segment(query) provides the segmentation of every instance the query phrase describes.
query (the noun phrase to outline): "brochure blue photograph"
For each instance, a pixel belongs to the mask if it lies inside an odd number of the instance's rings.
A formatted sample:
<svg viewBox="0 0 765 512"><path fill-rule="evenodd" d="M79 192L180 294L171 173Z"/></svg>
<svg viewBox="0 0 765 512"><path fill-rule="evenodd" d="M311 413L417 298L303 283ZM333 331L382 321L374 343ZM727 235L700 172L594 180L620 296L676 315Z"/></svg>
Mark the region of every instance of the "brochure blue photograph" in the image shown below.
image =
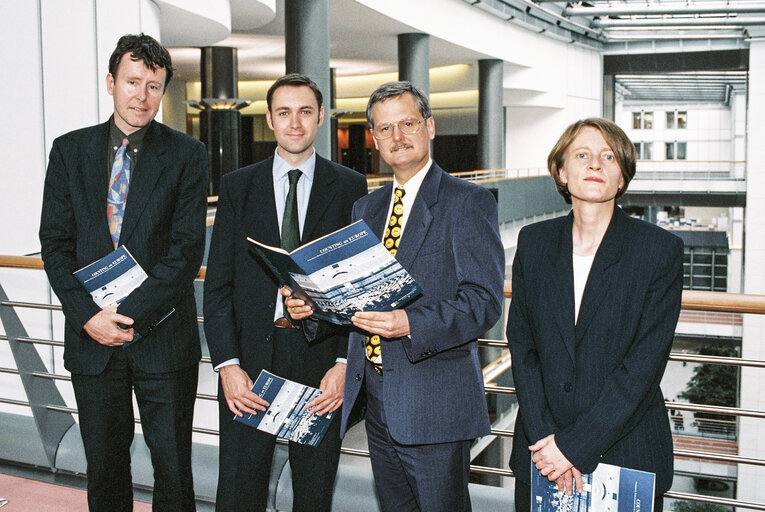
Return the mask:
<svg viewBox="0 0 765 512"><path fill-rule="evenodd" d="M129 252L124 244L102 258L79 270L74 273L75 278L82 284L98 306L103 307L114 304L119 304L147 278L147 274Z"/></svg>
<svg viewBox="0 0 765 512"><path fill-rule="evenodd" d="M147 279L147 274L124 245L122 245L102 258L73 273L74 277L80 282L96 304L102 308L112 305L118 305ZM157 321L157 326L174 312L176 308L172 308ZM142 336L135 330L133 341L123 345L123 348L138 340Z"/></svg>
<svg viewBox="0 0 765 512"><path fill-rule="evenodd" d="M601 463L592 474L582 474L583 488L582 493L574 491L570 496L563 491L559 491L556 484L540 474L532 462L531 475L531 512L653 512L655 485L655 474Z"/></svg>
<svg viewBox="0 0 765 512"><path fill-rule="evenodd" d="M234 416L234 420L263 431L291 441L316 447L326 432L334 416L334 412L320 416L312 413L305 406L321 394L318 389L291 381L262 370L252 387L252 391L270 404L266 411L258 411L256 415L246 414L242 417Z"/></svg>
<svg viewBox="0 0 765 512"><path fill-rule="evenodd" d="M281 283L290 287L296 297L302 298L313 306L315 317L338 324L351 324L350 319L356 311L390 311L403 306L422 294L421 288L409 274L382 244L362 219L352 224L298 248L289 253L280 248L270 247L250 238L254 251Z"/></svg>

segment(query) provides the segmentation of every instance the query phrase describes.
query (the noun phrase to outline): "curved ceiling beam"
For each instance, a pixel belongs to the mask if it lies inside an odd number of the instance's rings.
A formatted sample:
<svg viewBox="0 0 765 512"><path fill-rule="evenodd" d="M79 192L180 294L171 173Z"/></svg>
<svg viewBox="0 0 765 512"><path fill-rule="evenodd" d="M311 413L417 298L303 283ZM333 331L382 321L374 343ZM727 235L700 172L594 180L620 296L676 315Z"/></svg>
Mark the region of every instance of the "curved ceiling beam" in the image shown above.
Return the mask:
<svg viewBox="0 0 765 512"><path fill-rule="evenodd" d="M231 10L231 22L233 30L238 31L250 30L267 24L274 20L276 13L276 0L230 0Z"/></svg>
<svg viewBox="0 0 765 512"><path fill-rule="evenodd" d="M687 27L740 26L765 25L765 17L735 17L733 18L652 18L630 19L596 19L592 22L594 27L602 28L621 27L643 27L668 26L680 28Z"/></svg>
<svg viewBox="0 0 765 512"><path fill-rule="evenodd" d="M681 5L627 6L622 5L609 7L602 6L586 7L566 7L561 14L567 16L608 16L631 15L660 15L691 14L720 14L743 13L765 13L765 3L738 4L718 3L706 4L699 4Z"/></svg>
<svg viewBox="0 0 765 512"><path fill-rule="evenodd" d="M163 44L170 47L179 46L208 46L225 38L231 33L231 13L229 0L155 0L160 12L160 21L161 39Z"/></svg>

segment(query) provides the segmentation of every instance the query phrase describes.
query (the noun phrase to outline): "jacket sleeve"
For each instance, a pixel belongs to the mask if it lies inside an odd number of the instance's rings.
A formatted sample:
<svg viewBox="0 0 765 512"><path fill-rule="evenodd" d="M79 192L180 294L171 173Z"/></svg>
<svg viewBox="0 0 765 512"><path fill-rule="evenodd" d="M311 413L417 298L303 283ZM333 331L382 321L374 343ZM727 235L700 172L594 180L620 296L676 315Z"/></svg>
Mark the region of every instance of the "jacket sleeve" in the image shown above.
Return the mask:
<svg viewBox="0 0 765 512"><path fill-rule="evenodd" d="M224 178L221 182L215 221L211 239L204 285L204 297L203 308L205 320L204 328L213 368L227 360L241 357L237 338L233 299L234 285L234 264L235 246L234 235L236 218L229 188L229 181Z"/></svg>
<svg viewBox="0 0 765 512"><path fill-rule="evenodd" d="M459 206L460 210L455 217L457 224L445 250L452 254L456 271L457 285L454 296L426 305L418 305L417 301L405 308L410 326L410 336L401 339L402 345L410 362L415 362L474 340L493 326L501 316L504 284L504 251L498 229L497 203L491 193L482 188L474 188Z"/></svg>
<svg viewBox="0 0 765 512"><path fill-rule="evenodd" d="M71 181L61 150L59 138L52 145L45 179L39 236L41 244L41 255L50 284L61 303L66 320L76 331L82 334L84 324L102 310L72 273L78 270L77 257L77 225L74 205L69 186Z"/></svg>
<svg viewBox="0 0 765 512"><path fill-rule="evenodd" d="M607 378L608 386L604 388L591 408L579 416L574 423L556 434L556 444L571 463L583 472L591 472L597 466L600 456L606 451L637 423L656 395L667 363L681 306L683 275L683 245L680 239L673 236L668 244L652 244L659 247L657 253L665 257L656 262L642 306L638 325L632 343L623 360Z"/></svg>
<svg viewBox="0 0 765 512"><path fill-rule="evenodd" d="M206 226L207 197L206 192L208 181L206 152L203 143L196 141L182 148L187 155L178 179L179 189L169 226L169 246L157 264L147 270L148 278L122 302L118 308L118 312L133 319L135 328L144 338L172 308L179 298L187 293L197 275L203 258ZM143 243L152 243L149 239Z"/></svg>

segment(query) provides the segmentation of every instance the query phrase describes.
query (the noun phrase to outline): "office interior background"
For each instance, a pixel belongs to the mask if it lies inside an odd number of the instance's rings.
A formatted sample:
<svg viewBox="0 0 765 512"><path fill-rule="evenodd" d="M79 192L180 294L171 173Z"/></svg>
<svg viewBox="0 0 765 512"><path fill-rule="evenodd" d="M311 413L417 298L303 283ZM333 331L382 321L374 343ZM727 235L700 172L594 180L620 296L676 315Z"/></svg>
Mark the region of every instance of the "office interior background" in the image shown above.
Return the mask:
<svg viewBox="0 0 765 512"><path fill-rule="evenodd" d="M582 2L543 0L11 0L0 2L1 80L4 120L0 128L0 311L0 471L55 482L63 474L73 486L85 470L74 399L62 362L63 315L43 305L58 303L36 261L43 180L52 140L67 131L105 121L113 110L105 85L109 55L121 34L147 32L169 47L176 69L157 119L206 142L211 166L209 229L214 221L217 181L223 173L267 157L276 144L265 122L265 93L274 79L286 72L303 72L316 80L325 92L326 119L316 141L317 152L367 175L371 189L391 178L366 129L365 108L369 94L381 83L406 78L430 93L436 127L432 156L444 168L492 190L498 200L508 279L518 231L525 224L568 213L546 170L546 155L566 126L581 117L610 117L628 133L640 155L636 176L620 204L629 213L672 230L685 241L685 288L707 305L682 310L672 354L662 386L669 403L676 452L674 484L664 509L683 512L708 502L722 508L765 509L765 380L762 375L765 299L765 2L758 0L593 0ZM504 320L487 334L481 350L494 435L475 441L471 492L475 510L503 510L511 508L513 479L507 465L516 410L509 355L502 345ZM202 507L212 503L217 477L217 377L203 360L195 415L194 454L196 492ZM375 510L376 504L365 447L363 428L355 427L345 441L335 500L335 510ZM138 424L132 476L138 489L152 485L151 467ZM285 511L291 491L283 459L275 466L273 508Z"/></svg>

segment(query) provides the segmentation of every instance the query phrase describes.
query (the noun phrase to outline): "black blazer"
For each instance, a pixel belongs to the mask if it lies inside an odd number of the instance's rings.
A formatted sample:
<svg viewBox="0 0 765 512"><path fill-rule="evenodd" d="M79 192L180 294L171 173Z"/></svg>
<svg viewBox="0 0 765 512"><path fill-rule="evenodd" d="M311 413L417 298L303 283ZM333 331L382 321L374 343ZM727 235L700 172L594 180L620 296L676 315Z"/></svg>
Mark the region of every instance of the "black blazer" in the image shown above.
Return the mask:
<svg viewBox="0 0 765 512"><path fill-rule="evenodd" d="M106 217L109 165L107 155L109 122L71 132L56 139L51 150L45 182L40 230L41 254L50 283L61 303L66 318L64 359L66 368L73 373L93 375L103 371L112 353L117 350L126 350L129 357L137 367L146 372L169 372L196 364L201 356L193 282L201 264L204 248L206 210L207 158L204 146L201 142L152 120L144 138L137 167L132 175L119 243L126 246L148 275L148 279L119 305L118 312L135 320L134 327L144 338L124 348L106 347L89 338L82 326L100 310L72 273L109 253L113 248ZM158 326L157 322L173 308L174 312Z"/></svg>
<svg viewBox="0 0 765 512"><path fill-rule="evenodd" d="M273 156L263 161L227 174L222 178L215 222L210 247L204 290L205 331L213 366L233 358L239 358L241 366L253 380L262 369L270 369L272 360L274 317L278 282L259 262L251 251L247 236L272 246L280 246L280 237L272 176ZM301 241L306 243L338 229L350 223L352 206L356 199L366 194L367 182L362 174L331 162L317 155L315 171ZM305 383L316 386L337 357L346 357L348 336L333 336L312 346L304 362Z"/></svg>
<svg viewBox="0 0 765 512"><path fill-rule="evenodd" d="M554 432L557 445L570 462L582 472L593 472L599 461L657 473L657 496L670 488L673 474L672 438L660 383L667 362L680 309L683 275L683 243L678 237L654 225L631 218L617 207L594 259L581 302L578 322L574 322L572 243L573 214L524 227L520 232L512 276L513 295L508 319L507 334L519 407L510 465L519 481L530 482L530 445Z"/></svg>

